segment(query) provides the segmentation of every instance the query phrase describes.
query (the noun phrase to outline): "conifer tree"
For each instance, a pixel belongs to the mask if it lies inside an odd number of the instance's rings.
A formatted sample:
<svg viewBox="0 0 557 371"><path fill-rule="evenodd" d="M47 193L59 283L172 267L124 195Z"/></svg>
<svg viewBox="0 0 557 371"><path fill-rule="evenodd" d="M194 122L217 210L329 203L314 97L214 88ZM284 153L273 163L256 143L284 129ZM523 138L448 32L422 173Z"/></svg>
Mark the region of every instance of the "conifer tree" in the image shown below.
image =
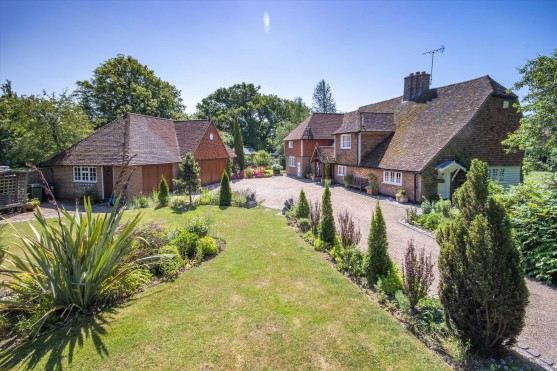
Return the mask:
<svg viewBox="0 0 557 371"><path fill-rule="evenodd" d="M386 276L388 272L392 267L393 263L388 255L388 241L387 236L386 225L378 200L376 207L375 213L373 214L370 227L370 231L368 239L368 249L365 258L365 266L366 274L370 287L377 283L378 279Z"/></svg>
<svg viewBox="0 0 557 371"><path fill-rule="evenodd" d="M456 332L464 339L469 339L474 347L483 352L493 352L499 350L504 344L509 345L515 341L524 325L525 309L528 302L528 294L520 261L520 255L511 236L510 222L503 205L494 198L490 198L487 191L488 183L487 164L478 160L473 160L465 182L455 193L453 200L460 212L456 220L441 228L437 236L441 249L439 259L440 280L439 294L448 322L454 324Z"/></svg>
<svg viewBox="0 0 557 371"><path fill-rule="evenodd" d="M219 206L230 206L231 204L231 192L230 183L227 172L223 170L223 172L220 185L219 202Z"/></svg>
<svg viewBox="0 0 557 371"><path fill-rule="evenodd" d="M322 197L321 221L319 229L319 237L324 243L330 247L334 245L335 239L335 226L334 217L331 198L331 194L328 182L325 182L325 190Z"/></svg>
<svg viewBox="0 0 557 371"><path fill-rule="evenodd" d="M193 192L197 191L201 185L200 174L200 169L198 164L192 154L188 152L179 166L178 179L174 180L175 187L182 188L187 188L189 194L190 204L192 206L192 196Z"/></svg>
<svg viewBox="0 0 557 371"><path fill-rule="evenodd" d="M296 218L299 219L303 218L308 219L309 217L310 211L308 202L305 193L302 188L300 192L298 203L296 210Z"/></svg>
<svg viewBox="0 0 557 371"><path fill-rule="evenodd" d="M169 187L164 175L161 178L159 185L158 202L159 206L166 206L168 203L170 195L169 194Z"/></svg>
<svg viewBox="0 0 557 371"><path fill-rule="evenodd" d="M230 158L228 158L227 161L226 171L229 178L230 180L232 177L232 171L233 173L232 164L232 159Z"/></svg>
<svg viewBox="0 0 557 371"><path fill-rule="evenodd" d="M243 148L243 139L239 124L237 118L234 122L234 149L236 153L237 157L238 165L240 169L240 171L243 171L245 167L245 160Z"/></svg>

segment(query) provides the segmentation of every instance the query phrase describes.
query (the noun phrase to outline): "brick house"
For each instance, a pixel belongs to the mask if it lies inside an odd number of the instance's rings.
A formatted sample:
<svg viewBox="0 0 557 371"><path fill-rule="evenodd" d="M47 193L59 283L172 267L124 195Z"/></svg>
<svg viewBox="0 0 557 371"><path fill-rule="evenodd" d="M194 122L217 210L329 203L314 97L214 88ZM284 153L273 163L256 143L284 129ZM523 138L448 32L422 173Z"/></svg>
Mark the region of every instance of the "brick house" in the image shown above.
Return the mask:
<svg viewBox="0 0 557 371"><path fill-rule="evenodd" d="M310 164L310 160L316 147L332 146L334 141L333 133L342 125L344 115L335 113L313 113L284 139L284 151L286 167L286 174L292 176L303 177L312 172Z"/></svg>
<svg viewBox="0 0 557 371"><path fill-rule="evenodd" d="M116 195L122 191L122 182L117 178L127 179L129 172L133 169L126 193L128 197L142 193L151 193L158 185L163 175L172 189L172 179L177 177L179 163L188 152L192 153L200 167L200 176L203 185L219 182L230 154L222 141L214 124L208 120L197 120L177 121L129 113L123 116L104 126L66 151L57 155L45 163L46 167L50 168L49 177L55 186L55 195L62 199L73 199L87 193L93 193L101 199L108 199L115 191ZM127 163L127 168L122 167Z"/></svg>
<svg viewBox="0 0 557 371"><path fill-rule="evenodd" d="M487 75L473 80L437 88L429 88L430 74L417 72L405 78L403 96L361 107L357 110L343 115L342 124L334 133L333 151L334 155L334 180L342 184L344 175L349 174L354 177L367 178L369 173L374 173L378 178L379 193L394 196L399 189L405 189L410 201L421 201L422 197L433 198L439 195L444 198L449 198L457 187L464 182L466 167L474 157L488 163L490 178L504 185L518 184L521 179L522 153L506 153L501 141L518 128L521 115L512 107L518 100L516 95L507 92L505 88ZM315 155L314 160L319 161Z"/></svg>

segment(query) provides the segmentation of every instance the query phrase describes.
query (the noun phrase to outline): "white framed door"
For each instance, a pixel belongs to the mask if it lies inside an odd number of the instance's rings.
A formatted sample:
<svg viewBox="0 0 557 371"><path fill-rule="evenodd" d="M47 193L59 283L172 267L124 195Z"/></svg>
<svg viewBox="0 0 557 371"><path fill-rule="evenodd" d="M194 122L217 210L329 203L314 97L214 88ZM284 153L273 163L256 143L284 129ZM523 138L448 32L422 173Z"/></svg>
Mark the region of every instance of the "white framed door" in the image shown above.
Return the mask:
<svg viewBox="0 0 557 371"><path fill-rule="evenodd" d="M301 174L301 164L299 161L297 164L297 176L299 177L303 176Z"/></svg>
<svg viewBox="0 0 557 371"><path fill-rule="evenodd" d="M444 182L439 182L438 185L438 195L444 199L450 199L450 195L451 171L447 170L442 173L441 173L439 178L444 180L442 181Z"/></svg>

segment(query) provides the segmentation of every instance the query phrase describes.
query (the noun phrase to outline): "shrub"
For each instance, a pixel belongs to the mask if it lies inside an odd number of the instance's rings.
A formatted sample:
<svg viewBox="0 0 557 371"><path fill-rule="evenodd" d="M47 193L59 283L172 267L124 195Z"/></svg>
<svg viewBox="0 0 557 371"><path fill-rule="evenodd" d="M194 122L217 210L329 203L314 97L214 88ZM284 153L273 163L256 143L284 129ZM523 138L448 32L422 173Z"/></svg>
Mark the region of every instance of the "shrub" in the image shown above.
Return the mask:
<svg viewBox="0 0 557 371"><path fill-rule="evenodd" d="M385 275L379 278L375 286L378 291L386 295L390 296L394 296L397 291L402 291L403 289L402 279L399 272L398 268L396 264L392 264L390 268Z"/></svg>
<svg viewBox="0 0 557 371"><path fill-rule="evenodd" d="M163 275L165 278L169 278L174 277L179 273L181 269L184 265L184 261L180 255L177 247L173 245L169 245L162 247L159 251L159 255L165 255L161 258L157 268L159 273Z"/></svg>
<svg viewBox="0 0 557 371"><path fill-rule="evenodd" d="M94 306L104 304L103 294L131 270L137 267L133 230L142 217L138 214L115 234L122 219L124 210L118 208L119 198L110 213L93 215L90 200L84 199L85 214L77 211L75 215L63 209L59 210L64 219L59 218L57 223L49 223L39 208L35 213L38 226L34 236L29 237L16 230L20 242L20 247L26 255L26 259L6 250L6 262L13 266L5 273L9 278L8 287L14 294L12 301L4 301L3 305L7 310L17 313L27 312L32 316L41 314L42 320L33 324L40 326L50 315L89 311Z"/></svg>
<svg viewBox="0 0 557 371"><path fill-rule="evenodd" d="M450 218L451 216L451 212L452 206L451 201L447 199L447 200L440 199L439 201L433 203L434 212L446 218Z"/></svg>
<svg viewBox="0 0 557 371"><path fill-rule="evenodd" d="M297 223L301 231L305 233L309 231L311 227L309 220L305 218L301 218L303 219L298 219Z"/></svg>
<svg viewBox="0 0 557 371"><path fill-rule="evenodd" d="M310 201L310 218L309 218L311 226L311 230L314 235L318 234L318 229L320 221L321 207L319 201L315 201L314 203Z"/></svg>
<svg viewBox="0 0 557 371"><path fill-rule="evenodd" d="M379 203L377 202L376 210L372 217L369 236L368 239L368 250L366 254L366 259L365 264L366 270L366 274L370 287L373 287L379 278L386 276L391 269L393 264L387 252L388 248L388 244L386 226Z"/></svg>
<svg viewBox="0 0 557 371"><path fill-rule="evenodd" d="M186 217L185 230L187 231L196 234L200 237L206 236L208 232L208 222L206 218L198 214L194 214L196 215Z"/></svg>
<svg viewBox="0 0 557 371"><path fill-rule="evenodd" d="M297 219L301 218L308 219L310 215L310 211L308 202L305 193L302 188L300 192L299 199L296 207L296 211L295 213Z"/></svg>
<svg viewBox="0 0 557 371"><path fill-rule="evenodd" d="M197 234L189 232L183 229L180 234L174 239L172 243L176 246L180 254L183 259L193 259L196 253L197 241L199 240L199 236Z"/></svg>
<svg viewBox="0 0 557 371"><path fill-rule="evenodd" d="M188 208L188 199L184 196L181 196L177 197L173 197L170 201L169 206L174 209L179 210L184 210Z"/></svg>
<svg viewBox="0 0 557 371"><path fill-rule="evenodd" d="M285 200L284 205L282 210L282 214L285 215L286 215L286 213L293 210L294 206L294 202L293 198L288 198L290 199Z"/></svg>
<svg viewBox="0 0 557 371"><path fill-rule="evenodd" d="M248 178L252 178L254 175L254 170L251 168L247 168L244 173L245 173L245 177Z"/></svg>
<svg viewBox="0 0 557 371"><path fill-rule="evenodd" d="M424 214L430 214L433 210L433 203L427 199L428 198L423 197L423 201L420 206L421 206L423 215Z"/></svg>
<svg viewBox="0 0 557 371"><path fill-rule="evenodd" d="M233 162L231 158L228 158L227 161L226 172L228 176L229 179L231 179L233 174Z"/></svg>
<svg viewBox="0 0 557 371"><path fill-rule="evenodd" d="M231 204L231 195L230 180L225 170L222 175L220 186L219 199L219 205L222 206L230 206Z"/></svg>
<svg viewBox="0 0 557 371"><path fill-rule="evenodd" d="M339 240L331 250L331 255L337 263L337 268L339 271L348 273L350 276L358 278L364 276L363 261L364 263L364 255L362 252L351 246L342 246Z"/></svg>
<svg viewBox="0 0 557 371"><path fill-rule="evenodd" d="M403 265L402 272L404 291L409 300L410 309L415 310L420 300L426 298L430 287L434 279L433 272L433 264L431 254L427 258L425 255L425 251L422 247L418 255L416 251L413 238L411 239L406 250Z"/></svg>
<svg viewBox="0 0 557 371"><path fill-rule="evenodd" d="M205 236L207 237L200 238L197 243L197 256L198 258L202 258L206 256L215 255L218 253L218 248L215 239L209 236Z"/></svg>
<svg viewBox="0 0 557 371"><path fill-rule="evenodd" d="M487 164L477 160L473 160L465 182L455 193L453 199L460 213L455 220L440 228L437 238L441 248L439 259L440 282L439 295L444 308L448 323L452 323L461 338L470 340L471 344L483 352L492 352L513 343L524 326L525 308L528 301L528 294L520 261L520 256L511 236L510 223L503 205L494 198L489 198L488 187Z"/></svg>
<svg viewBox="0 0 557 371"><path fill-rule="evenodd" d="M338 221L337 226L338 226L337 233L339 235L342 246L345 247L351 246L356 247L361 239L361 235L360 228L355 224L351 215L346 210L337 214Z"/></svg>
<svg viewBox="0 0 557 371"><path fill-rule="evenodd" d="M417 208L413 207L409 207L406 211L406 221L411 224L414 224L415 222L419 217Z"/></svg>
<svg viewBox="0 0 557 371"><path fill-rule="evenodd" d="M109 300L116 300L128 297L136 293L154 278L149 269L139 267L139 268L131 270L120 280L105 293L103 295Z"/></svg>
<svg viewBox="0 0 557 371"><path fill-rule="evenodd" d="M167 234L167 230L162 225L152 222L137 227L133 232L134 239L133 243L136 250L136 255L139 257L147 256L156 254L158 250L168 243Z"/></svg>
<svg viewBox="0 0 557 371"><path fill-rule="evenodd" d="M335 224L333 211L331 199L331 195L329 187L328 182L325 182L325 190L322 197L322 207L321 220L319 232L319 238L329 247L333 246L335 239Z"/></svg>
<svg viewBox="0 0 557 371"><path fill-rule="evenodd" d="M252 160L255 166L262 167L267 167L271 165L272 161L271 155L267 152L264 150L258 150L253 156Z"/></svg>
<svg viewBox="0 0 557 371"><path fill-rule="evenodd" d="M168 205L169 197L170 197L168 184L164 176L162 176L159 185L158 196L157 198L159 206L163 207Z"/></svg>
<svg viewBox="0 0 557 371"><path fill-rule="evenodd" d="M399 291L396 291L394 296L396 301L398 304L399 310L405 315L407 315L411 314L411 309L410 302L407 296L401 290L397 290Z"/></svg>
<svg viewBox="0 0 557 371"><path fill-rule="evenodd" d="M138 194L140 195L136 196L129 201L129 206L131 209L146 208L150 206L150 202L149 197L143 194Z"/></svg>
<svg viewBox="0 0 557 371"><path fill-rule="evenodd" d="M442 223L443 222L443 218L440 214L436 213L431 213L429 214L423 214L416 218L413 222L413 224L420 226L430 231L436 231Z"/></svg>

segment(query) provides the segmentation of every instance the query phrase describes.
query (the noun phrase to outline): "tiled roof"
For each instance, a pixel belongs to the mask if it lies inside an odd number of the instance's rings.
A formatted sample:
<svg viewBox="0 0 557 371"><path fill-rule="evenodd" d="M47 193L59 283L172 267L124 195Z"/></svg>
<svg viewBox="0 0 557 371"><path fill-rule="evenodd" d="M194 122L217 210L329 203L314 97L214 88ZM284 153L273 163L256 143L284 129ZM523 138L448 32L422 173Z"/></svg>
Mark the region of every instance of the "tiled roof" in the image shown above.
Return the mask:
<svg viewBox="0 0 557 371"><path fill-rule="evenodd" d="M316 146L314 152L312 156L312 160L314 158L319 158L320 163L325 163L328 158L329 163L335 163L334 148L334 146Z"/></svg>
<svg viewBox="0 0 557 371"><path fill-rule="evenodd" d="M236 158L237 158L237 156L234 149L233 149L227 145L225 143L225 147L227 151L229 156L231 159Z"/></svg>
<svg viewBox="0 0 557 371"><path fill-rule="evenodd" d="M46 161L45 166L62 165L85 165L108 166L120 166L126 159L131 158L130 166L181 162L181 158L188 152L194 152L207 128L210 124L209 120L176 121L131 113L127 113L122 117L102 127L67 150Z"/></svg>
<svg viewBox="0 0 557 371"><path fill-rule="evenodd" d="M342 124L344 114L332 113L313 113L305 120L284 139L286 141L290 140L309 139L333 139L333 134Z"/></svg>
<svg viewBox="0 0 557 371"><path fill-rule="evenodd" d="M488 76L484 76L473 80L438 88L430 89L411 101L403 102L401 97L382 102L361 107L359 112L393 113L395 129L394 133L381 143L361 161L361 166L387 169L411 171L422 171L433 159L464 126L471 121L490 95L506 96L512 98L517 97L513 94L507 94L506 89Z"/></svg>
<svg viewBox="0 0 557 371"><path fill-rule="evenodd" d="M345 114L343 120L343 125L333 134L354 133L362 131L367 132L377 131L380 132L385 132L394 131L395 127L394 122L394 116L392 112L383 113L373 112L361 112L360 110L351 112Z"/></svg>

